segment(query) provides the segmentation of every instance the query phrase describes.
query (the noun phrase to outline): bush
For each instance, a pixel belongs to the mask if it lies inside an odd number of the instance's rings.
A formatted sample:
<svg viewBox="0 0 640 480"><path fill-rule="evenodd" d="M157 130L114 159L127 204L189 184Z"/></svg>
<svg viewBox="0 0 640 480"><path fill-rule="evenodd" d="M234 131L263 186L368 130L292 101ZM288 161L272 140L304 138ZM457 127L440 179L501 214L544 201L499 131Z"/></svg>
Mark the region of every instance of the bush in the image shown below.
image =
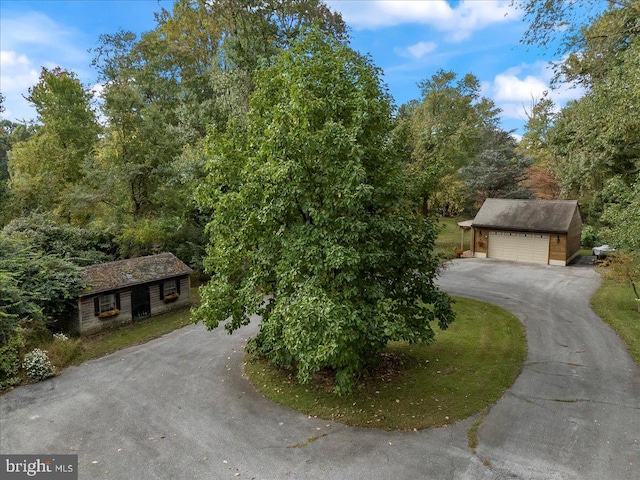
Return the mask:
<svg viewBox="0 0 640 480"><path fill-rule="evenodd" d="M23 367L26 371L28 376L33 380L40 381L53 376L55 372L47 353L47 351L36 348L25 355Z"/></svg>
<svg viewBox="0 0 640 480"><path fill-rule="evenodd" d="M0 391L20 383L18 375L20 367L20 357L21 349L25 347L25 342L22 328L16 327L6 343L0 347Z"/></svg>
<svg viewBox="0 0 640 480"><path fill-rule="evenodd" d="M585 225L582 230L581 243L582 247L589 248L593 248L598 242L598 236L597 231L593 226Z"/></svg>
<svg viewBox="0 0 640 480"><path fill-rule="evenodd" d="M65 368L72 363L75 359L79 357L82 352L82 344L80 340L76 338L70 339L62 334L54 334L53 341L46 345L46 350L53 366L58 370ZM59 336L63 336L67 339L64 340Z"/></svg>

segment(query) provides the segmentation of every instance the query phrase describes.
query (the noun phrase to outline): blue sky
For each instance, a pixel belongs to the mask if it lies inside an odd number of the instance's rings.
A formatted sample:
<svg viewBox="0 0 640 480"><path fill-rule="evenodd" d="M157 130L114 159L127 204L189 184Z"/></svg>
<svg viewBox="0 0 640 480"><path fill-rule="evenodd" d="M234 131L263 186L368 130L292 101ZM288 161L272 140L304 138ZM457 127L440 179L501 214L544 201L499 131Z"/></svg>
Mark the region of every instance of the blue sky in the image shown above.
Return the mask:
<svg viewBox="0 0 640 480"><path fill-rule="evenodd" d="M389 1L340 0L327 2L332 9L340 11L352 34L351 46L362 53L370 54L375 64L383 70L384 78L397 105L421 98L418 83L441 69L454 71L461 77L471 72L481 81L484 95L493 99L502 110L502 127L521 135L526 116L525 109L548 88L552 73L548 67L554 52L521 45L520 40L526 28L521 13L509 6L509 1L484 0L461 1L428 0L424 1ZM36 83L42 67L52 68L57 66L74 71L88 88L96 84L96 73L91 66L92 55L88 50L96 47L101 34L114 33L121 28L139 34L155 28L154 13L163 8L171 10L172 0L51 0L0 0L0 90L6 98L3 117L13 120L35 118L35 112L24 99L29 87ZM563 88L550 94L557 104L564 105L566 101L581 96L580 90Z"/></svg>

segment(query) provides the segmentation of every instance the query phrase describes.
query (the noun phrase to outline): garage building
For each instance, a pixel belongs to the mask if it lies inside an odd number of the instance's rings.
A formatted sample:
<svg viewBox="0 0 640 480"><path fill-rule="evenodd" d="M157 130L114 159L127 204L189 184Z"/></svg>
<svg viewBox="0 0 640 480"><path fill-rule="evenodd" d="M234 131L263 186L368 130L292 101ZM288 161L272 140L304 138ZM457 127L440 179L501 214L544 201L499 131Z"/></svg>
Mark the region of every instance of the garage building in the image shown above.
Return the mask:
<svg viewBox="0 0 640 480"><path fill-rule="evenodd" d="M554 265L566 265L579 254L582 225L582 219L578 203L574 200L526 200L504 199L487 199L472 222L473 237L472 250L474 257L499 259L512 261Z"/></svg>

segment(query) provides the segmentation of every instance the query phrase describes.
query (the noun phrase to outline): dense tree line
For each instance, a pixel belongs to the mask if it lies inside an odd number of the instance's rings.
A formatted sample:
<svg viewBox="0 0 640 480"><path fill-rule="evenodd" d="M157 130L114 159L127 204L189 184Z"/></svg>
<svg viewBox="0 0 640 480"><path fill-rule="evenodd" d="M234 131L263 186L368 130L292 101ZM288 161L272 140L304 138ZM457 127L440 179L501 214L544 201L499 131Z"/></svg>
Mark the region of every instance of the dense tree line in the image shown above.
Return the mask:
<svg viewBox="0 0 640 480"><path fill-rule="evenodd" d="M7 225L0 233L0 260L2 344L14 353L3 356L15 358L15 347L25 344L24 335L46 325L56 328L82 286L78 273L79 265L170 250L196 268L201 268L207 241L205 230L211 212L195 201L194 192L204 180L206 153L203 146L208 132L224 131L229 120L245 117L256 67L287 47L312 24L341 40L347 30L339 15L332 12L320 0L268 1L255 4L232 1L178 0L170 11L164 9L156 17L156 28L138 37L131 32L120 31L101 36L93 58L104 89L99 94L84 87L74 73L61 67L42 70L37 84L29 89L28 99L38 112L36 122L25 126L2 120L0 135L0 225ZM71 242L68 229L83 237L83 244ZM11 364L4 373L13 371Z"/></svg>

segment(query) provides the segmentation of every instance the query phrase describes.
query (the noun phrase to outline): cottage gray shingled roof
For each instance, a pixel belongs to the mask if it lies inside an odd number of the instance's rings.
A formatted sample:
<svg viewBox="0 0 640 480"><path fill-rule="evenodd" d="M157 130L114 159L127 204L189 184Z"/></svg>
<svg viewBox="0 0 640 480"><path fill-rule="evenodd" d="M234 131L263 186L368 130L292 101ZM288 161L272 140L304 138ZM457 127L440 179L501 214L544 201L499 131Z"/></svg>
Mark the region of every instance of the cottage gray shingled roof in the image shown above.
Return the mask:
<svg viewBox="0 0 640 480"><path fill-rule="evenodd" d="M473 221L473 227L478 228L482 227L489 228L557 233L567 233L578 204L577 200L533 200L499 199L488 198L484 203Z"/></svg>
<svg viewBox="0 0 640 480"><path fill-rule="evenodd" d="M81 269L80 275L89 287L79 295L85 296L116 289L175 277L190 274L193 270L171 253L162 253L155 255L147 256L88 266Z"/></svg>

